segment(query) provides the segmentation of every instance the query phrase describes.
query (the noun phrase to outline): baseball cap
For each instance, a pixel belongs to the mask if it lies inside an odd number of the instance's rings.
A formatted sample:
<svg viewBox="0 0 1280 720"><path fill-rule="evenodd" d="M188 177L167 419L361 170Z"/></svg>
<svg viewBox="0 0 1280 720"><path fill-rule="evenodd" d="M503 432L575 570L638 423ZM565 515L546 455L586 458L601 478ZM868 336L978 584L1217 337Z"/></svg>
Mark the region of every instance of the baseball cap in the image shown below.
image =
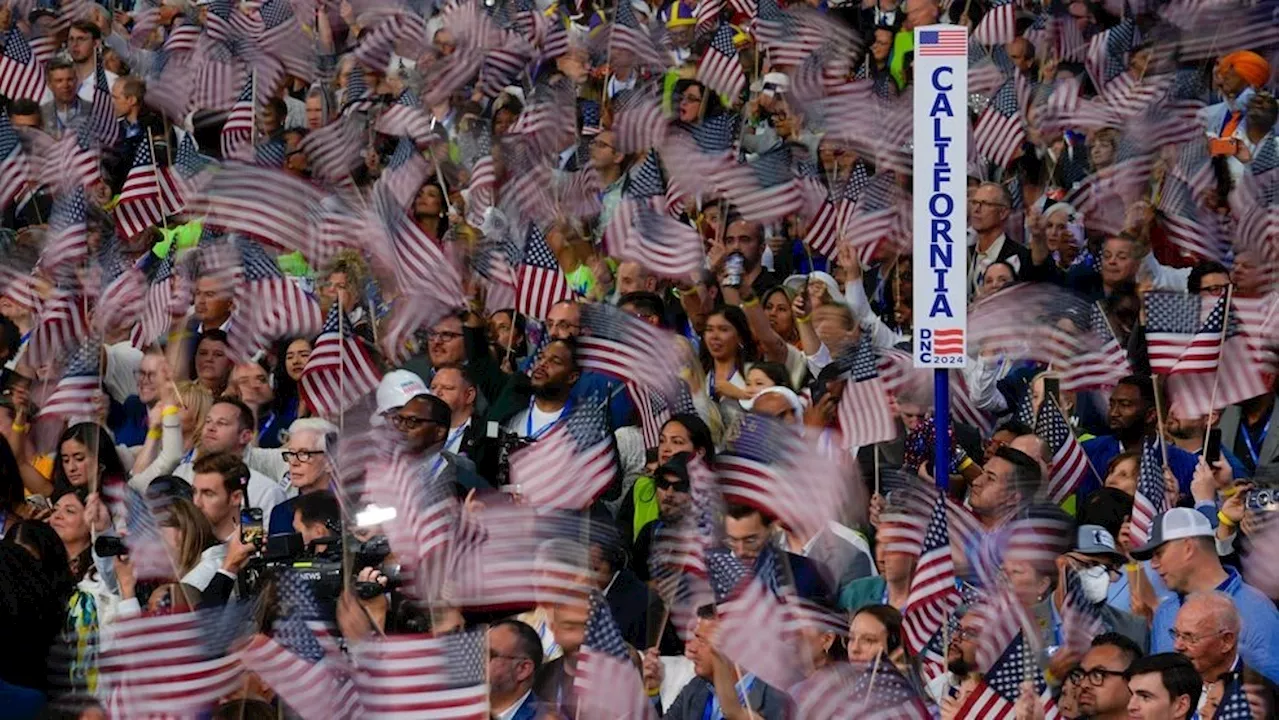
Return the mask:
<svg viewBox="0 0 1280 720"><path fill-rule="evenodd" d="M1137 560L1149 560L1160 545L1173 540L1198 537L1214 537L1214 532L1208 519L1198 511L1190 508L1175 507L1158 516L1153 524L1148 542L1142 546L1131 551L1132 556Z"/></svg>
<svg viewBox="0 0 1280 720"><path fill-rule="evenodd" d="M395 370L385 374L376 391L376 408L378 416L402 407L415 397L431 394L429 388L417 374L406 370Z"/></svg>
<svg viewBox="0 0 1280 720"><path fill-rule="evenodd" d="M1077 529L1077 538L1075 552L1086 555L1097 556L1104 556L1108 560L1116 564L1122 564L1126 559L1117 551L1114 537L1107 529L1099 525L1084 524Z"/></svg>
<svg viewBox="0 0 1280 720"><path fill-rule="evenodd" d="M838 284L834 278L826 272L814 271L808 274L793 274L785 279L784 286L796 293L801 292L809 282L820 281L826 286L832 302L844 303L844 296L841 292Z"/></svg>

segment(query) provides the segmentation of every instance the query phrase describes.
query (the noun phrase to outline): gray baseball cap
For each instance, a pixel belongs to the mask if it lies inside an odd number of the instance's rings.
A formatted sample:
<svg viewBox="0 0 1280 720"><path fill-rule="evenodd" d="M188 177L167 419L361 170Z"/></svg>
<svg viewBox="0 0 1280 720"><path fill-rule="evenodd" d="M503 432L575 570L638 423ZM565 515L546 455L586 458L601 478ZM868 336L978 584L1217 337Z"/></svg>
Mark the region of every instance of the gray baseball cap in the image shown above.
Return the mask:
<svg viewBox="0 0 1280 720"><path fill-rule="evenodd" d="M1085 555L1094 556L1104 556L1110 563L1121 564L1125 562L1124 556L1118 552L1115 539L1107 529L1099 525L1084 524L1077 529L1077 540L1075 545L1074 552Z"/></svg>

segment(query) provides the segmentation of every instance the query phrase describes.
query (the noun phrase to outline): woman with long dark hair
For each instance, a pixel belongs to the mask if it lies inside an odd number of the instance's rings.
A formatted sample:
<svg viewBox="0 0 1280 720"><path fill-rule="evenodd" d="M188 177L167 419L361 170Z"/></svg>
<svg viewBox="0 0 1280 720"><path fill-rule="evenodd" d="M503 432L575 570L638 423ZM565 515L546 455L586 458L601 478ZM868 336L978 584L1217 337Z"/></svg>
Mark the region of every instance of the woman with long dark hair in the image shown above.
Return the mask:
<svg viewBox="0 0 1280 720"><path fill-rule="evenodd" d="M66 429L59 438L57 453L54 460L53 482L55 495L72 488L98 488L104 481L125 479L127 475L112 438L105 428L95 423L79 423Z"/></svg>
<svg viewBox="0 0 1280 720"><path fill-rule="evenodd" d="M708 316L702 336L700 359L703 370L706 374L706 389L711 401L718 402L727 427L732 419L743 412L741 407L736 401L749 398L751 394L746 389L745 375L748 364L758 359L756 342L743 311L737 307L727 306L716 310Z"/></svg>

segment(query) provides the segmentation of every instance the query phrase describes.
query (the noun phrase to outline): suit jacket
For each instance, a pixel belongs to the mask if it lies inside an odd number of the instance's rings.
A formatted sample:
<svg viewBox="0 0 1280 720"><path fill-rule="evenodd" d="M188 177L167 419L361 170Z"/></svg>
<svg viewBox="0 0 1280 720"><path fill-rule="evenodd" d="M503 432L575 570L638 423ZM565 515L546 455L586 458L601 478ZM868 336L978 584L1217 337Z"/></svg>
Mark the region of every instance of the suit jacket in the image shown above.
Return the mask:
<svg viewBox="0 0 1280 720"><path fill-rule="evenodd" d="M1276 403L1272 411L1269 429L1258 452L1257 467L1253 474L1254 479L1265 480L1268 486L1274 485L1280 468L1280 447L1277 442L1280 437L1280 431L1277 427L1277 419L1280 415L1280 403ZM1219 423L1222 433L1224 449L1235 450L1241 429L1242 411L1239 405L1232 405L1223 410Z"/></svg>
<svg viewBox="0 0 1280 720"><path fill-rule="evenodd" d="M535 692L531 692L524 700L511 718L511 720L540 720L547 717L547 711L543 706Z"/></svg>
<svg viewBox="0 0 1280 720"><path fill-rule="evenodd" d="M667 720L701 720L714 692L712 683L700 677L695 677L681 691L672 703L671 707L663 710L662 717ZM784 718L787 705L787 696L756 678L746 696L755 717L765 720L780 720Z"/></svg>
<svg viewBox="0 0 1280 720"><path fill-rule="evenodd" d="M563 656L541 666L536 674L533 689L536 696L551 709L556 711L561 717L570 718L577 717L576 706L576 697L573 686L573 679L565 670L564 664L566 660Z"/></svg>
<svg viewBox="0 0 1280 720"><path fill-rule="evenodd" d="M660 604L656 595L630 569L622 568L618 573L605 596L607 602L624 640L637 649L646 649L649 644L649 635L648 628L650 616L656 620L661 616Z"/></svg>

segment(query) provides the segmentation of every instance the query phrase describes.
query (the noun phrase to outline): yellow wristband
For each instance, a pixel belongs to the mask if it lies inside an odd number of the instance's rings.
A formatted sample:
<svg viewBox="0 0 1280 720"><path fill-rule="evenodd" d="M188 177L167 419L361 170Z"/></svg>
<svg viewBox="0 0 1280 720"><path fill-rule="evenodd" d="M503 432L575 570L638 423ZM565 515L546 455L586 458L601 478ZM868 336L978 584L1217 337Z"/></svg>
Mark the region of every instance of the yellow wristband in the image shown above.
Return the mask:
<svg viewBox="0 0 1280 720"><path fill-rule="evenodd" d="M799 315L795 317L795 322L803 324L810 322L810 316L806 314L807 315Z"/></svg>
<svg viewBox="0 0 1280 720"><path fill-rule="evenodd" d="M1233 485L1220 490L1220 494L1225 498L1229 498L1234 496L1239 490L1238 486Z"/></svg>
<svg viewBox="0 0 1280 720"><path fill-rule="evenodd" d="M759 304L759 299L754 296L743 302L742 301L741 308L746 308L755 306Z"/></svg>
<svg viewBox="0 0 1280 720"><path fill-rule="evenodd" d="M148 431L147 436L148 439L161 439L163 435L162 429L158 428L153 428Z"/></svg>
<svg viewBox="0 0 1280 720"><path fill-rule="evenodd" d="M961 472L976 464L972 459L966 456L961 463L959 469Z"/></svg>
<svg viewBox="0 0 1280 720"><path fill-rule="evenodd" d="M1237 526L1237 523L1227 516L1219 509L1217 516L1220 523L1228 528L1233 528Z"/></svg>
<svg viewBox="0 0 1280 720"><path fill-rule="evenodd" d="M162 411L162 417L167 417L179 414L180 407L173 405L166 405Z"/></svg>
<svg viewBox="0 0 1280 720"><path fill-rule="evenodd" d="M29 429L28 425L15 422L11 426L11 430L15 433L21 433L25 432Z"/></svg>
<svg viewBox="0 0 1280 720"><path fill-rule="evenodd" d="M647 695L651 698L660 696L661 691L661 687L655 688L647 691Z"/></svg>

